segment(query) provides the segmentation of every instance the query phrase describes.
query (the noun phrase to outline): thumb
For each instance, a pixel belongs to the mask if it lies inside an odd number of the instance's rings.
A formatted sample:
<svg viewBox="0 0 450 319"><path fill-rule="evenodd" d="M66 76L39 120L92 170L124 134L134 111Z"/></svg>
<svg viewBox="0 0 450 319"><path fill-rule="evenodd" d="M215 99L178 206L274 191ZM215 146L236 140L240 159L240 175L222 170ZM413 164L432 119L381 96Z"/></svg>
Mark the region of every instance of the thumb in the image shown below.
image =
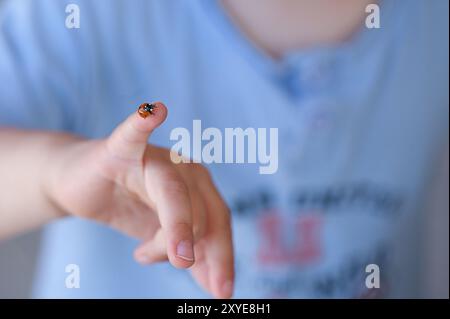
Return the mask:
<svg viewBox="0 0 450 319"><path fill-rule="evenodd" d="M143 114L149 116L142 116L138 111L131 115L115 129L107 140L107 146L110 153L115 157L128 161L140 161L142 158L146 148L149 137L155 128L156 128L167 118L167 109L163 103L159 102L151 103L153 107L151 113Z"/></svg>

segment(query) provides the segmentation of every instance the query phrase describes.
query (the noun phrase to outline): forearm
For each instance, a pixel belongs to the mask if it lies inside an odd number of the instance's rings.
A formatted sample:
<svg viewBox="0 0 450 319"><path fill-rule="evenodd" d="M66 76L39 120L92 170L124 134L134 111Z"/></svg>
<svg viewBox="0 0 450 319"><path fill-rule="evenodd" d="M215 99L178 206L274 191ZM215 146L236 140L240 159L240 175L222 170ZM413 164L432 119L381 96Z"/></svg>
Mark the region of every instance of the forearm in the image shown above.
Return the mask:
<svg viewBox="0 0 450 319"><path fill-rule="evenodd" d="M74 143L79 138L66 134L19 130L4 128L0 128L0 239L4 238L35 228L60 217L65 214L53 204L48 192L50 179L56 166L60 165L60 159L61 148Z"/></svg>

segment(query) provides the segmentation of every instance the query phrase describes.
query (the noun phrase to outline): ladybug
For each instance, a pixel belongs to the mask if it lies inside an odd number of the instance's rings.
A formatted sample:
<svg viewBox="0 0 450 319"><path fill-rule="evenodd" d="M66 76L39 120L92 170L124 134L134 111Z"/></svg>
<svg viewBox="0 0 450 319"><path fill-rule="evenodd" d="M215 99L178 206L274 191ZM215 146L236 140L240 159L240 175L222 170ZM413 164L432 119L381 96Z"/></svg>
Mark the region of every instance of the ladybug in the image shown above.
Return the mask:
<svg viewBox="0 0 450 319"><path fill-rule="evenodd" d="M144 103L140 105L138 109L138 113L142 118L146 118L147 117L151 114L153 114L154 108L155 110L156 105L152 103Z"/></svg>

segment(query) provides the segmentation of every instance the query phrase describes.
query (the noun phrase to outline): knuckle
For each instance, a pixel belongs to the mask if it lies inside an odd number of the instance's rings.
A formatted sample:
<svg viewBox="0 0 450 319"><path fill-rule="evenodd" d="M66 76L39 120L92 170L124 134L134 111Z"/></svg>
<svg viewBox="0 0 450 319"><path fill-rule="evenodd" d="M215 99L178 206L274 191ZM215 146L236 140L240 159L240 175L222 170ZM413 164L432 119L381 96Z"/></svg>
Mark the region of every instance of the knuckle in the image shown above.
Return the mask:
<svg viewBox="0 0 450 319"><path fill-rule="evenodd" d="M168 196L186 196L188 193L188 188L186 184L180 179L168 179L163 182L162 183L160 187L161 192Z"/></svg>
<svg viewBox="0 0 450 319"><path fill-rule="evenodd" d="M192 223L188 221L182 220L181 220L174 222L171 226L171 228L175 231L179 233L188 232L192 230Z"/></svg>
<svg viewBox="0 0 450 319"><path fill-rule="evenodd" d="M167 229L169 230L174 238L183 238L181 239L191 238L193 231L193 227L191 222L183 220L182 220L171 223Z"/></svg>
<svg viewBox="0 0 450 319"><path fill-rule="evenodd" d="M196 242L202 238L203 238L206 232L206 226L204 220L201 220L194 223L193 230L194 241L196 241Z"/></svg>
<svg viewBox="0 0 450 319"><path fill-rule="evenodd" d="M193 227L193 231L194 241L196 242L204 236L205 232L203 228L196 225L196 226Z"/></svg>
<svg viewBox="0 0 450 319"><path fill-rule="evenodd" d="M199 177L199 178L207 181L212 182L212 179L209 170L204 166L200 164L196 164L195 169L196 173Z"/></svg>
<svg viewBox="0 0 450 319"><path fill-rule="evenodd" d="M170 167L162 165L153 167L155 173L154 178L159 184L159 188L165 191L185 191L186 186L180 174L175 170Z"/></svg>

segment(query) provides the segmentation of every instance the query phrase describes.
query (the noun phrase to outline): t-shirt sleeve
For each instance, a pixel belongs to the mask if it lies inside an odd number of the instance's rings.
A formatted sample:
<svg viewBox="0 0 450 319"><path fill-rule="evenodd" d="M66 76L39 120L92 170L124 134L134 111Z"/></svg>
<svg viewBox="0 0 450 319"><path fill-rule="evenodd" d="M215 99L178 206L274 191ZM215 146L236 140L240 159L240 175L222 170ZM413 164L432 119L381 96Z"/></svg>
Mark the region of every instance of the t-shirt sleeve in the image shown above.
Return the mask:
<svg viewBox="0 0 450 319"><path fill-rule="evenodd" d="M65 21L68 14L65 10L68 1L50 0L13 0L0 3L0 126L11 126L25 128L60 130L74 130L81 117L84 96L81 60L83 56L82 34L79 29L70 29L66 27Z"/></svg>

